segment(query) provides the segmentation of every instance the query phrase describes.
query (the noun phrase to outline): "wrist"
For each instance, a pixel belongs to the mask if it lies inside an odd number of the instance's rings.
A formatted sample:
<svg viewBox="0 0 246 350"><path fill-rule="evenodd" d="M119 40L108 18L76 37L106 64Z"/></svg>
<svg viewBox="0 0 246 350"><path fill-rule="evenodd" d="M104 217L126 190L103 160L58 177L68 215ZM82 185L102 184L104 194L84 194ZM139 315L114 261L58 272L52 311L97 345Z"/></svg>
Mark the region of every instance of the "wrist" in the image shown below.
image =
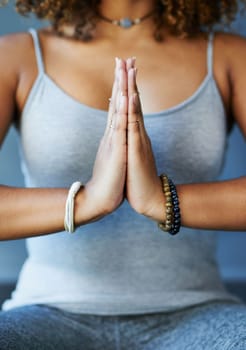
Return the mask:
<svg viewBox="0 0 246 350"><path fill-rule="evenodd" d="M175 185L171 179L165 174L161 174L160 177L162 184L163 191L165 198L166 203L165 206L166 218L165 222L160 222L158 223L158 227L162 230L166 232L168 232L172 235L176 235L180 230L181 222L181 217L179 204L179 200L176 186Z"/></svg>
<svg viewBox="0 0 246 350"><path fill-rule="evenodd" d="M75 214L74 218L76 227L79 226L95 221L96 221L103 217L106 213L99 209L97 203L95 198L94 200L93 194L88 188L88 184L85 184L80 190L77 194L74 205Z"/></svg>
<svg viewBox="0 0 246 350"><path fill-rule="evenodd" d="M96 221L107 215L108 215L116 209L116 207L113 202L109 200L105 200L97 194L99 193L97 186L96 187L91 179L90 181L83 186L78 193L75 199L75 224L78 226L88 223Z"/></svg>
<svg viewBox="0 0 246 350"><path fill-rule="evenodd" d="M75 213L74 207L75 203L75 199L81 187L83 186L81 182L80 181L77 181L73 182L68 191L67 197L65 205L64 225L64 228L67 232L72 233L75 231L75 224L74 211Z"/></svg>
<svg viewBox="0 0 246 350"><path fill-rule="evenodd" d="M164 194L163 195L162 184L160 179L159 177L154 191L152 191L151 199L143 206L142 210L137 212L143 215L154 221L158 222L162 222L166 220L165 205L166 202Z"/></svg>

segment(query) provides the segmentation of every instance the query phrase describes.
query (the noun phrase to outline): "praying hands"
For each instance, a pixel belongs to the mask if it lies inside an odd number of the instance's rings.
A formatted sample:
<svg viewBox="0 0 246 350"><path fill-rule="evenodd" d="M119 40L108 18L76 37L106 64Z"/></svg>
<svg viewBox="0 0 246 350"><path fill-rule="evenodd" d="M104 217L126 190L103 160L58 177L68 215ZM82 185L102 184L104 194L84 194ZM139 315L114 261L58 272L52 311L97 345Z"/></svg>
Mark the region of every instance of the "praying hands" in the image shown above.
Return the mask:
<svg viewBox="0 0 246 350"><path fill-rule="evenodd" d="M134 210L141 214L152 217L152 212L156 212L161 211L160 216L164 218L164 198L161 183L157 173L156 167L150 140L145 129L141 103L136 80L135 58L128 58L126 61L116 58L115 77L110 100L107 125L99 147L94 166L92 179L86 186L86 190L91 199L92 203L96 204L97 218L115 210L122 202L126 198Z"/></svg>

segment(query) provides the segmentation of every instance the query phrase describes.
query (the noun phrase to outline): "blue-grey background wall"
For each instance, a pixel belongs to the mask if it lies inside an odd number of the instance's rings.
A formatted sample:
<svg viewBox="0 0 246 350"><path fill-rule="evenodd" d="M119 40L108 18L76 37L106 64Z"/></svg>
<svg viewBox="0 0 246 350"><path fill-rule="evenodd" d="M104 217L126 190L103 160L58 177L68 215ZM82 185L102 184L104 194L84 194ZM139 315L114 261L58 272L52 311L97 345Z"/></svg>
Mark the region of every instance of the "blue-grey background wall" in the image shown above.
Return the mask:
<svg viewBox="0 0 246 350"><path fill-rule="evenodd" d="M246 242L246 232L219 232L217 257L221 273L224 280L246 280L246 256L245 252ZM19 163L18 150L15 131L12 127L5 141L0 152L0 183L5 185L22 186L24 185ZM15 280L26 256L25 244L24 240L17 240L19 241L0 242L0 282L11 282ZM229 142L228 154L222 178L228 178L241 176L246 174L246 144L238 128L235 128L232 133ZM30 26L39 27L41 23L33 19L26 19L16 14L12 6L0 9L0 35L13 32L27 30ZM234 25L234 30L246 36L246 26L245 17L239 16ZM0 109L1 105L5 101L0 101ZM246 73L246 62L245 64L245 75Z"/></svg>

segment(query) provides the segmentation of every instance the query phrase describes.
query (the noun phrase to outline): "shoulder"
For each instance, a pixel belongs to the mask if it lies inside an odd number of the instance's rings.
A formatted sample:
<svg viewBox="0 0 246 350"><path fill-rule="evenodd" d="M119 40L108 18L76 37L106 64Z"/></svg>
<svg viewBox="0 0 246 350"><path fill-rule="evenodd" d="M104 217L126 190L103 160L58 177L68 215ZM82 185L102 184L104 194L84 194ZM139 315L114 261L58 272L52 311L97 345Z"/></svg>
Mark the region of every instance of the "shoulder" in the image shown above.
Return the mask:
<svg viewBox="0 0 246 350"><path fill-rule="evenodd" d="M6 125L9 125L16 111L17 103L17 94L22 75L25 76L26 69L30 65L30 61L32 57L32 39L29 33L16 33L0 36L0 100L5 102L1 105L0 116L0 128L6 129ZM0 142L1 144L2 134L0 131Z"/></svg>
<svg viewBox="0 0 246 350"><path fill-rule="evenodd" d="M9 34L0 36L0 68L1 76L8 75L8 80L13 79L17 79L20 74L22 70L22 66L24 65L32 47L32 40L29 33L15 33L13 34Z"/></svg>
<svg viewBox="0 0 246 350"><path fill-rule="evenodd" d="M31 46L32 42L30 34L27 32L19 32L17 33L13 33L4 35L0 35L0 43L1 57L2 55L3 54L20 53L25 51L25 49Z"/></svg>
<svg viewBox="0 0 246 350"><path fill-rule="evenodd" d="M229 83L230 87L230 94L231 108L233 116L235 120L238 124L246 138L246 111L245 100L246 78L246 40L243 36L234 34L226 34L220 33L217 35L217 43L216 43L218 51L225 58L223 58L226 63L227 73Z"/></svg>
<svg viewBox="0 0 246 350"><path fill-rule="evenodd" d="M217 51L221 56L226 65L229 74L232 79L237 72L243 68L245 69L246 57L246 38L241 35L237 34L229 33L215 32L215 47Z"/></svg>
<svg viewBox="0 0 246 350"><path fill-rule="evenodd" d="M233 91L240 85L245 89L246 85L246 38L241 35L237 34L225 33L216 33L216 42L217 52L220 52L221 58L225 63L227 70L228 77Z"/></svg>
<svg viewBox="0 0 246 350"><path fill-rule="evenodd" d="M246 45L246 37L245 39L242 35L234 33L218 32L214 32L214 35L218 43L225 46L232 45L233 47L237 47L241 45Z"/></svg>
<svg viewBox="0 0 246 350"><path fill-rule="evenodd" d="M10 34L8 35L0 36L0 99L1 103L0 114L0 146L13 119L15 114L16 98L16 94L20 77L22 72L21 68L24 61L25 55L25 51L28 50L28 35L24 34Z"/></svg>

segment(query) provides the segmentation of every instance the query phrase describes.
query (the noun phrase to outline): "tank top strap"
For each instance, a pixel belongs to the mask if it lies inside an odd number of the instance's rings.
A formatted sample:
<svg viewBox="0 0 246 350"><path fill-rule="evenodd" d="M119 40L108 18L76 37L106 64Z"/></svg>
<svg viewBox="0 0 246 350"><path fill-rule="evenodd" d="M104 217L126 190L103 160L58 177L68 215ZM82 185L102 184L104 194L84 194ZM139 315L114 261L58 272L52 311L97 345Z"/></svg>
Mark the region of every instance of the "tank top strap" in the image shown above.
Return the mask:
<svg viewBox="0 0 246 350"><path fill-rule="evenodd" d="M210 32L208 36L207 56L207 70L209 75L213 75L213 50L214 36L214 32Z"/></svg>
<svg viewBox="0 0 246 350"><path fill-rule="evenodd" d="M43 73L45 72L43 60L41 48L39 39L38 34L36 29L30 28L29 31L33 39L35 53L38 69L39 73Z"/></svg>

